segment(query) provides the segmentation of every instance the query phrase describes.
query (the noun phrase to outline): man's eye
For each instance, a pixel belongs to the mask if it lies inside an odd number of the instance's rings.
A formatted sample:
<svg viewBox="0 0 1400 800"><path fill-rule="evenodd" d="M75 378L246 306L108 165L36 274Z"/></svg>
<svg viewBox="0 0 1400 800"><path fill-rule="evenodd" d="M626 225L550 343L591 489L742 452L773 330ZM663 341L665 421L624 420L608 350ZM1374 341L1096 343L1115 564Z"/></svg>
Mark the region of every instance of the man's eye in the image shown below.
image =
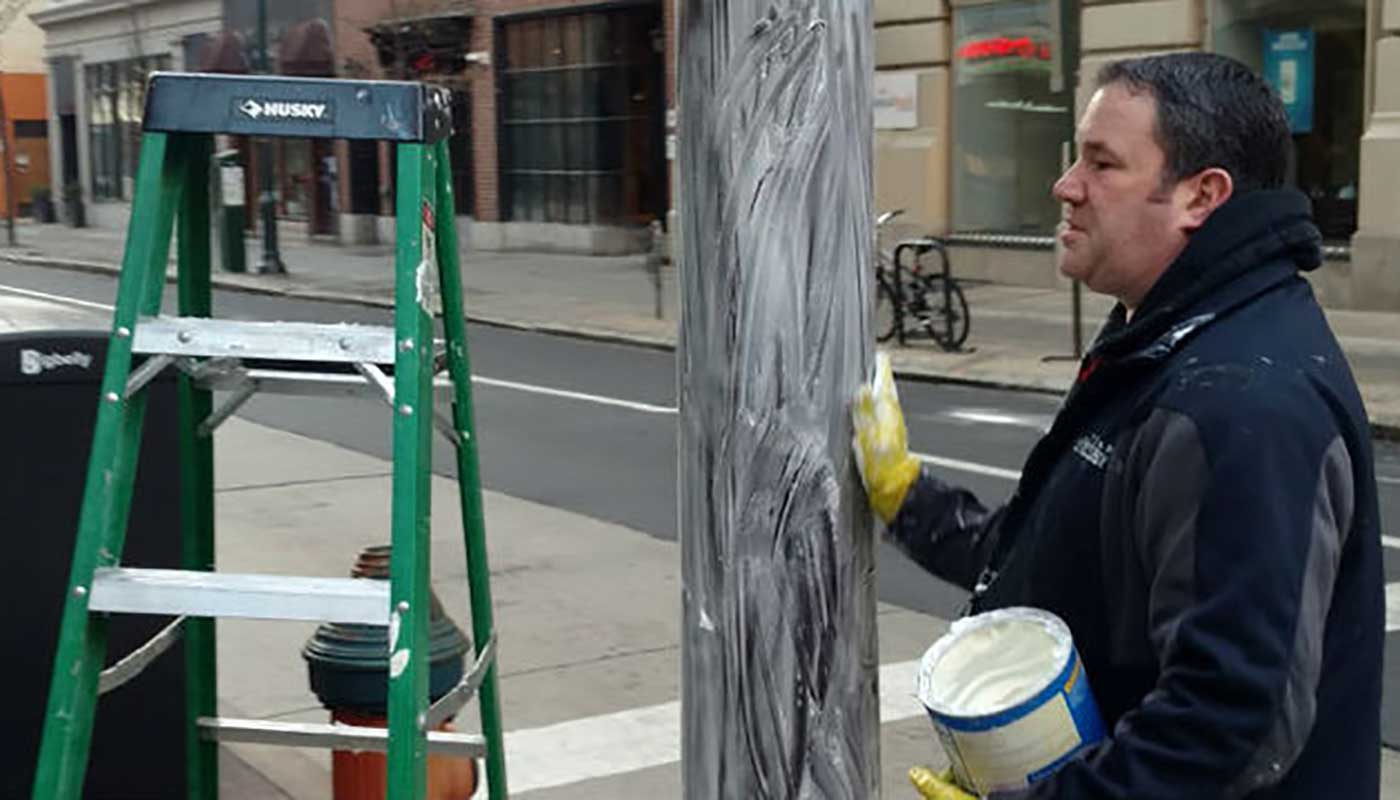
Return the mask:
<svg viewBox="0 0 1400 800"><path fill-rule="evenodd" d="M1103 170L1111 168L1113 164L1107 161L1094 161L1091 165L1096 170Z"/></svg>

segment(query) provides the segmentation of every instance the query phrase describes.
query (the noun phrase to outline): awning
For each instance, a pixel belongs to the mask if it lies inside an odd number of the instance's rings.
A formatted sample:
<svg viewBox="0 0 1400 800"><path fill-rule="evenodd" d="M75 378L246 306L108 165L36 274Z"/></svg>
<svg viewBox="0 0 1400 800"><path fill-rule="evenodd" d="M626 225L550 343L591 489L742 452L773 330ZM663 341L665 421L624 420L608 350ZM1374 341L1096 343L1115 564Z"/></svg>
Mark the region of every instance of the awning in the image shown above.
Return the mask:
<svg viewBox="0 0 1400 800"><path fill-rule="evenodd" d="M241 35L235 32L222 32L208 39L202 49L199 65L200 72L235 74L248 74L251 69L246 56L246 45Z"/></svg>
<svg viewBox="0 0 1400 800"><path fill-rule="evenodd" d="M280 72L285 75L314 76L328 77L335 75L335 58L329 25L323 19L310 19L289 27L283 35L279 47Z"/></svg>

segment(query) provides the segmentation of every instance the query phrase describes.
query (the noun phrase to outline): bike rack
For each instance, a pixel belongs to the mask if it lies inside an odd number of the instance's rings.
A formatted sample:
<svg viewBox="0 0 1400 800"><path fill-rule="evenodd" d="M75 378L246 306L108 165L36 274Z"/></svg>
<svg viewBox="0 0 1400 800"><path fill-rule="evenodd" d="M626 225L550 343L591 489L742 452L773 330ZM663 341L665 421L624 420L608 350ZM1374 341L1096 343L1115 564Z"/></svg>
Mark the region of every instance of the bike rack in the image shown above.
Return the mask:
<svg viewBox="0 0 1400 800"><path fill-rule="evenodd" d="M901 241L896 246L893 256L894 265L893 274L896 302L892 302L896 334L900 347L906 344L903 303L898 301L903 295L901 260L903 253L907 250L915 250L915 267L919 257L929 252L937 252L941 260L943 302L945 310L951 309L951 267L944 239L930 237L923 237ZM951 342L954 336L952 315L945 311L944 320L946 340ZM958 350L963 348L952 348Z"/></svg>

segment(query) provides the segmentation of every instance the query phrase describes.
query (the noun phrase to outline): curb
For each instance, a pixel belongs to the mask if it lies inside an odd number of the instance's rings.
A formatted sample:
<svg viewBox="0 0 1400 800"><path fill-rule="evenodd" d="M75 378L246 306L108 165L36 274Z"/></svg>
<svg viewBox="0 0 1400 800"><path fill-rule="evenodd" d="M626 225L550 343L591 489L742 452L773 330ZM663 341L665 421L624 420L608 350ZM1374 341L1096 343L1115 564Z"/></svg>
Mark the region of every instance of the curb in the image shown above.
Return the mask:
<svg viewBox="0 0 1400 800"><path fill-rule="evenodd" d="M553 323L538 323L468 312L466 317L469 322L504 329L574 338L604 343L636 346L659 351L675 351L676 344L673 338L599 330L582 326ZM216 273L211 276L211 287L266 296L321 302L331 302L375 308L393 308L392 299L348 292L292 286L277 287L250 282L266 280L250 273L237 277ZM894 372L900 378L926 383L983 388L1056 396L1064 396L1065 389L1009 379L957 376L896 362ZM0 252L0 260L27 266L45 267L96 274L117 275L121 268L116 265L35 255ZM1400 442L1400 420L1378 419L1370 419L1373 438ZM166 283L175 283L175 276L167 272Z"/></svg>

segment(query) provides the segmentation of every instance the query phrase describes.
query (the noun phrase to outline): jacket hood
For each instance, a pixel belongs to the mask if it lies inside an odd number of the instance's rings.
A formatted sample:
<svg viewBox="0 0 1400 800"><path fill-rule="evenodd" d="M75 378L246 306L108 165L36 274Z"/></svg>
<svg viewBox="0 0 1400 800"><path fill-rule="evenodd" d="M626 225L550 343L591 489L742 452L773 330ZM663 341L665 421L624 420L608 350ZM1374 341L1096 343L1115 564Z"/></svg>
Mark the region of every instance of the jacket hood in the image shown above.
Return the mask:
<svg viewBox="0 0 1400 800"><path fill-rule="evenodd" d="M1199 230L1192 234L1185 249L1150 290L1130 323L1126 321L1126 309L1120 304L1115 308L1093 349L1103 354L1119 355L1139 350L1169 352L1185 337L1221 313L1302 271L1311 271L1322 264L1321 234L1312 220L1310 200L1295 189L1253 191L1233 197L1216 210Z"/></svg>

